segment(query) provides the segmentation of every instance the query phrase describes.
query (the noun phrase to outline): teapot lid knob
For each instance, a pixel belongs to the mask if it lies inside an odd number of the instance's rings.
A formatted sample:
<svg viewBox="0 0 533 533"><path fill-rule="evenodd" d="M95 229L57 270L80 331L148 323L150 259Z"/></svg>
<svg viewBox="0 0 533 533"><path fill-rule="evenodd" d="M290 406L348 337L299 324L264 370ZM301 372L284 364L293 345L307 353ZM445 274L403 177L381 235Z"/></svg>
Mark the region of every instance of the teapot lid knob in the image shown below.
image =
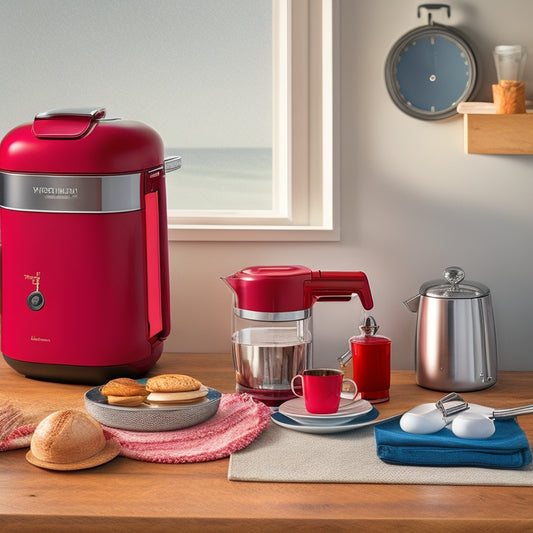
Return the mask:
<svg viewBox="0 0 533 533"><path fill-rule="evenodd" d="M366 335L364 336L372 336L376 334L379 328L373 316L367 316L364 321L362 325L359 326L360 331Z"/></svg>
<svg viewBox="0 0 533 533"><path fill-rule="evenodd" d="M445 269L443 274L445 279L454 287L462 282L465 276L464 270L459 267L455 266L450 266Z"/></svg>
<svg viewBox="0 0 533 533"><path fill-rule="evenodd" d="M489 295L490 291L488 287L481 283L472 281L465 280L465 273L462 268L455 266L450 266L444 270L443 275L445 279L433 280L427 282L422 285L419 292L419 296L424 296L440 298L466 299L483 297Z"/></svg>

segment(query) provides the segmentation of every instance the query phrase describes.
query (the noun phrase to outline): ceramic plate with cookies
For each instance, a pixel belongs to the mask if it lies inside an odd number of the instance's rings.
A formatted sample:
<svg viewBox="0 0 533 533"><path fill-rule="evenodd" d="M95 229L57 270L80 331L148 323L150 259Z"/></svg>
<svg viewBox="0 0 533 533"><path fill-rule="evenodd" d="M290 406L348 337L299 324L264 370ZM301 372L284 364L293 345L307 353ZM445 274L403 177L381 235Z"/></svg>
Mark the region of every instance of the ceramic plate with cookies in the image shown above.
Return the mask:
<svg viewBox="0 0 533 533"><path fill-rule="evenodd" d="M180 374L166 374L146 379L134 380L127 378L119 378L85 392L85 406L90 415L103 424L115 428L136 431L166 431L180 429L198 424L208 419L216 413L222 393L206 386L193 377Z"/></svg>

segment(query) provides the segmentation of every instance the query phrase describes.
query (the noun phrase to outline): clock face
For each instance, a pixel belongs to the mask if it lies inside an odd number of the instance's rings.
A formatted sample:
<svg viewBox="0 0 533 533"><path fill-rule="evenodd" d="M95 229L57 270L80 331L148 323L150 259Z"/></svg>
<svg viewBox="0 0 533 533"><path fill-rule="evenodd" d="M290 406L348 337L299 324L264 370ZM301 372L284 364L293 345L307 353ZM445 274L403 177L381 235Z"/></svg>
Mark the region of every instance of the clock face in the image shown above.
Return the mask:
<svg viewBox="0 0 533 533"><path fill-rule="evenodd" d="M412 31L397 42L390 52L386 65L386 75L387 87L394 102L400 109L410 115L427 120L442 119L456 114L456 109L459 103L469 98L474 91L476 79L476 62L470 47L461 37L449 31L436 28L432 25Z"/></svg>

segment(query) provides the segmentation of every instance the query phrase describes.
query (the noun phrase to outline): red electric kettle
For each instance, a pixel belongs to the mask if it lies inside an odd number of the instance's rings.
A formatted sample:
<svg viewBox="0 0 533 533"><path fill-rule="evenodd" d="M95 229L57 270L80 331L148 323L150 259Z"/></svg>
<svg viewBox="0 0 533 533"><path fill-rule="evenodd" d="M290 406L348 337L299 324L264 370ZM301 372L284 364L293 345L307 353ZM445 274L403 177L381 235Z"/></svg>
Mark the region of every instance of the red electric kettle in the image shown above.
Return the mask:
<svg viewBox="0 0 533 533"><path fill-rule="evenodd" d="M233 291L233 318L232 351L235 371L237 392L245 392L271 406L276 406L294 397L290 385L292 378L302 371L312 366L312 307L318 301L349 301L354 293L359 295L364 309L373 308L372 296L366 275L362 272L336 272L314 271L304 266L252 266L223 278Z"/></svg>

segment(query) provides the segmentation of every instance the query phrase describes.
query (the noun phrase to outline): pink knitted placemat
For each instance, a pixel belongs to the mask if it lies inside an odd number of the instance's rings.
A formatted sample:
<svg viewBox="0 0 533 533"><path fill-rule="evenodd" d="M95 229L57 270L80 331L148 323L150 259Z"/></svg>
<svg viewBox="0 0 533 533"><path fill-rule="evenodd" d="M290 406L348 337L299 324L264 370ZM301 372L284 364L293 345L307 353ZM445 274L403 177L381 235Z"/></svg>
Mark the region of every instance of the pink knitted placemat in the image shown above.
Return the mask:
<svg viewBox="0 0 533 533"><path fill-rule="evenodd" d="M198 425L174 431L156 432L135 432L103 426L107 438L114 437L118 439L122 447L120 455L132 459L150 462L169 463L188 463L209 461L223 458L246 447L257 438L270 422L271 410L262 403L254 401L250 395L233 393L222 395L217 413L210 419Z"/></svg>
<svg viewBox="0 0 533 533"><path fill-rule="evenodd" d="M0 452L22 448L29 447L33 433L40 420L55 410L53 406L43 402L36 406L29 406L2 396L0 396Z"/></svg>

